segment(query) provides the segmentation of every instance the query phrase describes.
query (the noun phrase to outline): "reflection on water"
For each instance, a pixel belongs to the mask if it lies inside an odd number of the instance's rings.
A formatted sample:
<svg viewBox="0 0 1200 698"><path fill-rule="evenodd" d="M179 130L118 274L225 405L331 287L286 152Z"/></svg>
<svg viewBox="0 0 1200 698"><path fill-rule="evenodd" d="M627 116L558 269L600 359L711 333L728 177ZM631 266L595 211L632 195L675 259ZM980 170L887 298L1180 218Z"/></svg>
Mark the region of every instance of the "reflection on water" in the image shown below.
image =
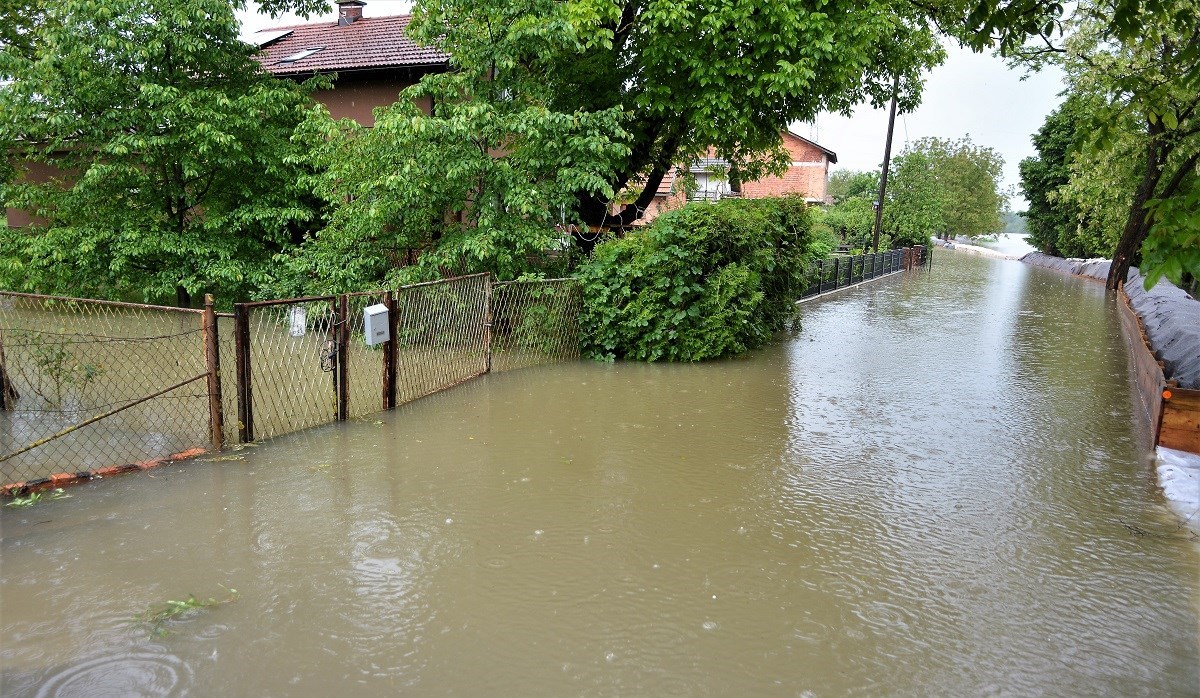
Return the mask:
<svg viewBox="0 0 1200 698"><path fill-rule="evenodd" d="M1117 320L1099 285L1004 261L942 253L931 275L895 277L805 305L804 331L746 359L695 366L573 364L494 375L364 422L324 427L247 450L245 461L192 464L80 486L71 498L3 512L0 676L5 694L85 695L105 692L323 695L339 690L486 693L788 694L1195 693L1200 679L1196 545L1165 509L1138 443ZM165 599L223 595L222 585L240 590L239 601L169 621L164 638L151 635L131 618Z"/></svg>
<svg viewBox="0 0 1200 698"><path fill-rule="evenodd" d="M1028 234L1006 233L1000 233L992 240L983 240L975 241L971 243L990 248L1011 256L1018 258L1037 250L1028 241Z"/></svg>

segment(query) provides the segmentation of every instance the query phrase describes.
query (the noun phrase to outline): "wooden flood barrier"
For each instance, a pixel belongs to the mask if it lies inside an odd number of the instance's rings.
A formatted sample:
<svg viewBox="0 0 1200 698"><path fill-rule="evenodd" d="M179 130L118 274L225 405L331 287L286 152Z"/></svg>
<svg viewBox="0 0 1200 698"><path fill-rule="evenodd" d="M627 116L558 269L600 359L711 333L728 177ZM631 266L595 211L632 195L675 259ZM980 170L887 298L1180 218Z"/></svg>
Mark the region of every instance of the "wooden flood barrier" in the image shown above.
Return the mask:
<svg viewBox="0 0 1200 698"><path fill-rule="evenodd" d="M1180 388L1175 381L1165 379L1163 363L1155 357L1141 319L1132 308L1122 285L1117 297L1123 333L1134 364L1134 375L1142 414L1148 421L1151 431L1152 445L1200 454L1200 390Z"/></svg>
<svg viewBox="0 0 1200 698"><path fill-rule="evenodd" d="M1192 390L1168 387L1164 392L1158 432L1158 445L1168 448L1200 454L1200 390Z"/></svg>

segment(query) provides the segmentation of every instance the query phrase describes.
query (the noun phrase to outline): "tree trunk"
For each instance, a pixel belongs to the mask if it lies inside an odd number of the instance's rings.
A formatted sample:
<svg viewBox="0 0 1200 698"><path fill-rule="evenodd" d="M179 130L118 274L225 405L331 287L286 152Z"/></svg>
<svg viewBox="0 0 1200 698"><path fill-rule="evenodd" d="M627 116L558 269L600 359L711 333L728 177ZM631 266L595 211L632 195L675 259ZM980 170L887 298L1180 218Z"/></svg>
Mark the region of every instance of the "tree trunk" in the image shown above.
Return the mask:
<svg viewBox="0 0 1200 698"><path fill-rule="evenodd" d="M1164 128L1161 121L1147 121L1147 132L1146 161L1142 179L1134 195L1124 230L1114 252L1109 274L1106 283L1106 289L1115 290L1126 280L1129 269L1148 233L1149 226L1147 219L1146 203L1152 198L1161 175L1162 163L1162 147L1161 138Z"/></svg>
<svg viewBox="0 0 1200 698"><path fill-rule="evenodd" d="M731 193L739 195L742 193L742 188L741 173L739 168L735 162L731 162L728 178Z"/></svg>
<svg viewBox="0 0 1200 698"><path fill-rule="evenodd" d="M176 290L177 294L176 302L178 307L183 308L191 308L191 295L183 286L177 286Z"/></svg>

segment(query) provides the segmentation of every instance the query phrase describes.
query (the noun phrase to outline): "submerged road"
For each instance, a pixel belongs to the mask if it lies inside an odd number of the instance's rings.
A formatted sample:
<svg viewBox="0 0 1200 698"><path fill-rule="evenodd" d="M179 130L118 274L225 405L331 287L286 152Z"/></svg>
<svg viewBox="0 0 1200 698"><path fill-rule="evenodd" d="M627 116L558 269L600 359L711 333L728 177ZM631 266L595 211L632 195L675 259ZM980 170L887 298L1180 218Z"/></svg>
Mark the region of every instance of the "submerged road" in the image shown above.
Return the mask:
<svg viewBox="0 0 1200 698"><path fill-rule="evenodd" d="M94 694L104 692L325 695L348 689L361 693L564 694L1040 694L1195 695L1200 687L1200 545L1165 506L1146 455L1140 451L1118 317L1100 285L1003 260L939 252L931 273L899 275L803 305L803 330L744 359L690 366L571 364L493 375L363 422L326 426L239 452L242 461L201 462L75 487L71 498L0 511L0 676L5 694ZM226 602L149 625L131 619L189 594Z"/></svg>

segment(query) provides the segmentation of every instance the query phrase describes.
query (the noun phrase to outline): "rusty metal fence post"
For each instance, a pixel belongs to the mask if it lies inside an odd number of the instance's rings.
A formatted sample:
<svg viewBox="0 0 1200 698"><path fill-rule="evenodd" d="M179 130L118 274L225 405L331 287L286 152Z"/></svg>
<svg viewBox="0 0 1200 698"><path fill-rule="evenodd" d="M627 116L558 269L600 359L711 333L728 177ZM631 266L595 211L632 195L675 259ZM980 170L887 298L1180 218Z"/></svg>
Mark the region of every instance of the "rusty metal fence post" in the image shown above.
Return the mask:
<svg viewBox="0 0 1200 698"><path fill-rule="evenodd" d="M3 344L3 333L0 331L0 411L9 409L9 403L15 403L19 398L19 394L9 377L6 369Z"/></svg>
<svg viewBox="0 0 1200 698"><path fill-rule="evenodd" d="M484 305L485 309L483 342L485 350L485 359L483 373L490 373L492 369L492 335L493 313L492 303L493 293L493 279L490 272L485 279L484 287L485 291L485 296Z"/></svg>
<svg viewBox="0 0 1200 698"><path fill-rule="evenodd" d="M348 420L349 408L349 346L350 332L349 299L347 295L343 294L337 297L335 311L336 371L335 383L337 396L337 421L344 421Z"/></svg>
<svg viewBox="0 0 1200 698"><path fill-rule="evenodd" d="M395 294L389 291L384 294L384 303L388 310L389 339L383 350L383 406L385 410L391 410L396 406L397 396L397 365L399 340L397 334L399 324L398 319L398 305Z"/></svg>
<svg viewBox="0 0 1200 698"><path fill-rule="evenodd" d="M235 351L238 415L238 434L240 443L250 443L254 440L250 347L249 313L245 304L236 304L234 312Z"/></svg>
<svg viewBox="0 0 1200 698"><path fill-rule="evenodd" d="M223 430L222 391L220 373L220 361L218 327L212 294L204 294L204 310L201 319L204 343L205 365L208 375L207 381L212 451L220 451L223 447Z"/></svg>

